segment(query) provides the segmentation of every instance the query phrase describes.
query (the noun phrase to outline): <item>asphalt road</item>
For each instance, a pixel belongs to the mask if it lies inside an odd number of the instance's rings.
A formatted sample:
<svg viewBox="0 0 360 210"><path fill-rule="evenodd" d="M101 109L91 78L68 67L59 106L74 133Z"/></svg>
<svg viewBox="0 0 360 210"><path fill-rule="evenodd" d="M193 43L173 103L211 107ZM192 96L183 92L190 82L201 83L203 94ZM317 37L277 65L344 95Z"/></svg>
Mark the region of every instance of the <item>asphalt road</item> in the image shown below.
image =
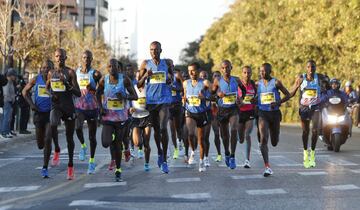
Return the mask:
<svg viewBox="0 0 360 210"><path fill-rule="evenodd" d="M143 172L143 159L136 159L123 165L123 176L124 182L115 183L113 172L106 170L110 159L107 149L101 148L100 137L101 130L98 131L98 148L95 159L97 164L96 175L86 175L88 161L82 162L78 160L78 153L80 146L76 137L75 162L75 180L71 181L66 180L67 158L64 133L60 135L62 150L60 166L49 169L51 179L43 179L40 175L40 169L42 165L42 151L37 150L35 140L22 141L14 143L0 144L0 210L9 209L129 209L189 209L319 209L359 209L360 203L360 133L354 133L353 137L342 147L340 153L328 152L320 141L317 145L317 168L307 169L302 168L302 153L301 132L299 128L293 127L282 127L280 144L275 148L270 147L270 163L274 172L273 176L266 178L262 177L263 163L255 138L253 138L251 169L244 169L242 165L244 158L244 145L237 146L237 159L238 167L234 170L227 169L224 163L217 163L212 159L215 155L215 149L212 142L211 149L211 166L207 171L202 173L198 172L198 165L189 166L183 163L182 159L170 160L170 174L162 174L156 163L156 148L152 139L151 172Z"/></svg>

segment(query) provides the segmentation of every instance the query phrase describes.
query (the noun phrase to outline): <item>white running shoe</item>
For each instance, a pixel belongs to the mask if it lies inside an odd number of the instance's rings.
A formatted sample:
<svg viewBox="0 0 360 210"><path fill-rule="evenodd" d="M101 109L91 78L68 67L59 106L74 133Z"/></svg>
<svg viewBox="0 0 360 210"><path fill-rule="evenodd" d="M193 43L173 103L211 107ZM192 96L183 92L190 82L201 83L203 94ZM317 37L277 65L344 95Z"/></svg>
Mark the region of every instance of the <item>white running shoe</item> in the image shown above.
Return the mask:
<svg viewBox="0 0 360 210"><path fill-rule="evenodd" d="M192 151L190 156L188 160L188 164L193 165L191 164L195 164L195 156L194 158L195 155L194 151Z"/></svg>
<svg viewBox="0 0 360 210"><path fill-rule="evenodd" d="M204 166L206 167L210 167L210 162L208 157L205 157L204 160Z"/></svg>
<svg viewBox="0 0 360 210"><path fill-rule="evenodd" d="M204 161L202 160L200 160L199 165L199 172L205 172L206 170L206 166L205 168Z"/></svg>
<svg viewBox="0 0 360 210"><path fill-rule="evenodd" d="M249 160L245 160L244 164L244 168L251 168L250 161Z"/></svg>
<svg viewBox="0 0 360 210"><path fill-rule="evenodd" d="M182 141L177 140L177 143L179 151L179 156L182 157L186 154L185 153L183 143Z"/></svg>
<svg viewBox="0 0 360 210"><path fill-rule="evenodd" d="M134 149L130 149L130 153L131 157L136 157L135 150Z"/></svg>
<svg viewBox="0 0 360 210"><path fill-rule="evenodd" d="M263 175L265 176L263 177L267 177L273 174L273 172L270 167L266 167Z"/></svg>

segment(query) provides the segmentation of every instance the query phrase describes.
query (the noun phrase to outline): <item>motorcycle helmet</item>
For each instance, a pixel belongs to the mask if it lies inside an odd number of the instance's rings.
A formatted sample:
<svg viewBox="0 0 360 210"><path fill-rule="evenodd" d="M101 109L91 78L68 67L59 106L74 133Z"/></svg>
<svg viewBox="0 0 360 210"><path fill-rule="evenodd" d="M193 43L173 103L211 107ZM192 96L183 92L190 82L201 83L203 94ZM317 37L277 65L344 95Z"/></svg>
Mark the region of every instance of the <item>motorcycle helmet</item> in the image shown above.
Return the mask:
<svg viewBox="0 0 360 210"><path fill-rule="evenodd" d="M334 89L339 90L340 89L340 85L341 85L339 80L335 78L332 78L330 81L331 88Z"/></svg>

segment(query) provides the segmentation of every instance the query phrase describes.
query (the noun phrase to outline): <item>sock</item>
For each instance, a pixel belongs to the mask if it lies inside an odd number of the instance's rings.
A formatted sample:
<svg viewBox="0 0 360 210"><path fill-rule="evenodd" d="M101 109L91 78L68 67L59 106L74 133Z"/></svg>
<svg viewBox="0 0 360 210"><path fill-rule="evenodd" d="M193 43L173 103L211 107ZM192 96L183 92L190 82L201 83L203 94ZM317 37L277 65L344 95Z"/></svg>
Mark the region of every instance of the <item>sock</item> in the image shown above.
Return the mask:
<svg viewBox="0 0 360 210"><path fill-rule="evenodd" d="M230 154L231 159L232 158L235 158L235 154Z"/></svg>
<svg viewBox="0 0 360 210"><path fill-rule="evenodd" d="M87 147L86 143L82 144L81 143L81 148L86 148Z"/></svg>
<svg viewBox="0 0 360 210"><path fill-rule="evenodd" d="M43 166L43 169L47 169L49 167L47 166Z"/></svg>
<svg viewBox="0 0 360 210"><path fill-rule="evenodd" d="M94 163L94 158L90 158L89 161L89 163Z"/></svg>
<svg viewBox="0 0 360 210"><path fill-rule="evenodd" d="M114 171L116 172L120 172L121 174L122 170L121 168L118 168Z"/></svg>

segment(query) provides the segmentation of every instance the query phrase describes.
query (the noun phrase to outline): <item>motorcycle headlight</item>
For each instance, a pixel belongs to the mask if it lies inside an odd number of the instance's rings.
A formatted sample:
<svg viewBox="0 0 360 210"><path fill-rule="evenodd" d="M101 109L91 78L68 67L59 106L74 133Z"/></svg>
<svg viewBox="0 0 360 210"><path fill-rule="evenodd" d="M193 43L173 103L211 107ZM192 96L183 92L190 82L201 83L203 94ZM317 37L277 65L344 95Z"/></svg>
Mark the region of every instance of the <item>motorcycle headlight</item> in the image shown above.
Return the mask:
<svg viewBox="0 0 360 210"><path fill-rule="evenodd" d="M345 115L341 115L343 116L338 116L337 118L337 122L341 122L345 121Z"/></svg>
<svg viewBox="0 0 360 210"><path fill-rule="evenodd" d="M332 115L328 115L328 119L331 124L334 124L339 123L345 121L345 115L340 116Z"/></svg>

